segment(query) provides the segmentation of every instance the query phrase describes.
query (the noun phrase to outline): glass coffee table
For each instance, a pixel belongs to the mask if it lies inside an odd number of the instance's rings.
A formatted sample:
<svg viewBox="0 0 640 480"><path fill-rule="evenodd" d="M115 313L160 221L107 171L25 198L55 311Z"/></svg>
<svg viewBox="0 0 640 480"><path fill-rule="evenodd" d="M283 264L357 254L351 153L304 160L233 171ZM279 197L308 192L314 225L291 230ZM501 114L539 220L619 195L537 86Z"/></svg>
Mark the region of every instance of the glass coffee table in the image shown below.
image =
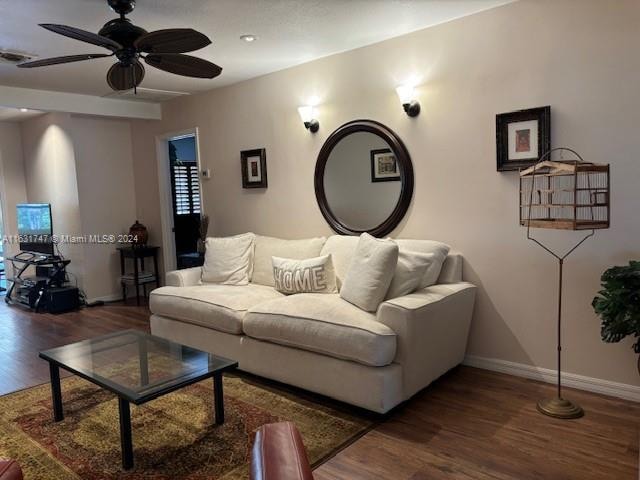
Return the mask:
<svg viewBox="0 0 640 480"><path fill-rule="evenodd" d="M237 368L237 362L138 331L127 330L40 352L39 357L49 361L53 402L53 417L56 422L64 420L59 369L64 369L118 395L122 462L123 469L133 468L133 451L130 410L130 404L140 405L166 394L209 378L213 378L215 424L224 423L223 373Z"/></svg>

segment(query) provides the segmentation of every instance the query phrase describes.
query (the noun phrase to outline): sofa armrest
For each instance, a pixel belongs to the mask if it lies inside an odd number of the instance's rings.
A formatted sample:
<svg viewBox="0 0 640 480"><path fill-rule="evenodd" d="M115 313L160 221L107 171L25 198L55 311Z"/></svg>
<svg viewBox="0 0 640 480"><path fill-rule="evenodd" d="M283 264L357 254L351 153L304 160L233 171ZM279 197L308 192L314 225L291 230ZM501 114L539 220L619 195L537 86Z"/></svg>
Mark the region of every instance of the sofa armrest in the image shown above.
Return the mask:
<svg viewBox="0 0 640 480"><path fill-rule="evenodd" d="M460 282L456 283L434 285L405 296L386 301L378 308L377 320L390 327L397 334L397 351L395 361L403 367L403 383L405 396L408 398L429 384L450 369L462 362L464 358L475 299L476 287L470 283Z"/></svg>
<svg viewBox="0 0 640 480"><path fill-rule="evenodd" d="M194 267L185 269L166 272L166 286L176 286L178 287L198 285L201 281L202 267Z"/></svg>
<svg viewBox="0 0 640 480"><path fill-rule="evenodd" d="M250 476L250 480L313 480L312 472L310 467L301 436L293 423L287 422L276 423L264 425L257 431L252 451Z"/></svg>
<svg viewBox="0 0 640 480"><path fill-rule="evenodd" d="M0 480L22 480L23 476L22 471L19 465L13 460L0 460Z"/></svg>

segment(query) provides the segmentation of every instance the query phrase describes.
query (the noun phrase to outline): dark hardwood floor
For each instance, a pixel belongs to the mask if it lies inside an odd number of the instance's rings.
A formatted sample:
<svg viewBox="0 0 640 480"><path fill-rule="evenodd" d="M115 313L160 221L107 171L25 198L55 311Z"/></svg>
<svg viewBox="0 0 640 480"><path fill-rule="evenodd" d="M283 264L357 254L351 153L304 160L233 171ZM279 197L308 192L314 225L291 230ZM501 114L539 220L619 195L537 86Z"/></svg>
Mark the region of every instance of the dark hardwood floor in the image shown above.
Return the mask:
<svg viewBox="0 0 640 480"><path fill-rule="evenodd" d="M149 331L149 312L147 308L119 303L109 304L101 307L87 308L74 312L57 315L42 313L37 314L17 306L9 306L4 302L4 297L0 297L0 395L49 381L48 363L38 357L38 351L55 347L120 330L133 329ZM69 375L62 370L61 375Z"/></svg>
<svg viewBox="0 0 640 480"><path fill-rule="evenodd" d="M569 389L566 394L582 405L587 413L583 419L564 421L544 417L535 411L535 400L554 394L554 386L468 367L459 367L392 413L376 428L314 471L316 480L431 480L450 479L481 480L489 479L510 480L615 480L638 479L638 445L640 421L640 404ZM122 329L133 328L148 331L148 308L116 304L60 315L36 314L6 305L0 301L0 394L49 381L47 364L36 356L40 350Z"/></svg>

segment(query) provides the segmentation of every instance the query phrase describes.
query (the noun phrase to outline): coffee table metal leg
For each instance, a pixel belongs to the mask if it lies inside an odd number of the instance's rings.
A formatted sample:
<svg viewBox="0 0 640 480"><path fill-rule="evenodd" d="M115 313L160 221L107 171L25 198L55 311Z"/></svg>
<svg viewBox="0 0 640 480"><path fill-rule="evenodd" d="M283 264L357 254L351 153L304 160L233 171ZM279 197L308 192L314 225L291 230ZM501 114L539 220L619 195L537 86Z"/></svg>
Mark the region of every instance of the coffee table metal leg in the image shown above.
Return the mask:
<svg viewBox="0 0 640 480"><path fill-rule="evenodd" d="M134 463L133 457L132 431L131 426L130 405L128 401L120 397L119 399L120 435L121 439L122 465L123 469L128 470L132 468Z"/></svg>
<svg viewBox="0 0 640 480"><path fill-rule="evenodd" d="M215 418L215 422L218 426L224 423L224 411L223 388L223 377L222 372L214 375L213 379L214 383L214 400Z"/></svg>
<svg viewBox="0 0 640 480"><path fill-rule="evenodd" d="M53 411L54 421L57 422L62 421L64 417L61 393L61 389L59 367L53 363L50 362L49 365L50 369L51 389L52 393Z"/></svg>

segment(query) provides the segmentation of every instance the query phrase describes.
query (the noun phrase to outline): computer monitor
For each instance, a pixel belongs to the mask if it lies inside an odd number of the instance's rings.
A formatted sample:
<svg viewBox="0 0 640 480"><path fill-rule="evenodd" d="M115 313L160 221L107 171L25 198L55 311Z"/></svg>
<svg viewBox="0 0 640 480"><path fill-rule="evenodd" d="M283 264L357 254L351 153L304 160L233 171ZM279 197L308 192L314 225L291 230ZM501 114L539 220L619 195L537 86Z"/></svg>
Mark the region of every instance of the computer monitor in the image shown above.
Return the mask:
<svg viewBox="0 0 640 480"><path fill-rule="evenodd" d="M18 231L20 243L20 249L23 251L53 255L54 251L51 209L51 204L17 204L17 213Z"/></svg>

